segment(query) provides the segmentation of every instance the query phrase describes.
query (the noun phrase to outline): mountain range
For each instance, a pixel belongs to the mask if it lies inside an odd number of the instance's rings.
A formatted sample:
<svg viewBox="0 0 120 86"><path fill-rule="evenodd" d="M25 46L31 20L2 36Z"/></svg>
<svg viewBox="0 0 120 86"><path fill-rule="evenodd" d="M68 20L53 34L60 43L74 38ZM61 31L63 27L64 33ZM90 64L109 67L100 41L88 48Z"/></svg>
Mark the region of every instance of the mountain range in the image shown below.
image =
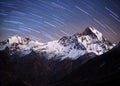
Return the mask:
<svg viewBox="0 0 120 86"><path fill-rule="evenodd" d="M102 33L98 31L98 30L91 26L92 27L87 27L83 33L75 33L74 35L70 36L64 36L58 40L54 40L46 43L42 43L31 39L26 37L22 37L17 35L11 37L1 42L0 43L0 70L1 68L0 75L0 80L1 86L9 86L9 84L13 85L13 86L17 85L28 86L43 86L48 85L52 86L61 85L61 84L53 84L61 80L66 81L61 83L65 84L68 79L69 76L72 81L72 77L77 78L71 75L77 74L82 76L81 80L87 77L88 80L90 75L90 77L93 77L97 75L92 74L93 70L95 70L94 73L98 72L94 66L98 64L102 67L103 67L104 63L101 63L101 60L95 61L91 61L95 59L105 58L109 59L110 56L106 57L107 53L109 54L110 51L110 55L112 51L114 52L117 48L117 52L119 52L119 44L117 45L112 43L105 38L103 37ZM84 71L91 70L91 68L92 72L90 71L90 73ZM78 72L76 73L75 71L79 71L79 74ZM88 66L83 66L86 65Z"/></svg>
<svg viewBox="0 0 120 86"><path fill-rule="evenodd" d="M9 55L19 54L17 55L20 57L30 54L33 51L41 55L46 57L46 59L58 59L62 60L68 58L73 59L73 60L78 58L83 55L90 53L94 53L96 55L100 55L106 52L111 49L116 45L114 44L113 44L103 37L101 33L93 27L87 27L83 33L77 33L71 36L65 36L58 40L51 41L47 43L41 43L37 41L32 40L29 38L24 38L17 35L11 37L6 40L1 42L0 45L0 50L5 50L3 49L8 48L9 50Z"/></svg>

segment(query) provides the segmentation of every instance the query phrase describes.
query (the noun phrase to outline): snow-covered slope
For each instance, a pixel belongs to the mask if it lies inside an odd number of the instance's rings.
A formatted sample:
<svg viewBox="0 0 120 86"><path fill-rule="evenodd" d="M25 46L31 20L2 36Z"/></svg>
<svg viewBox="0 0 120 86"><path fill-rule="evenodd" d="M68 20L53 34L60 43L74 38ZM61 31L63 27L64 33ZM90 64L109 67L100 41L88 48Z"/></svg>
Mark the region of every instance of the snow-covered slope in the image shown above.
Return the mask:
<svg viewBox="0 0 120 86"><path fill-rule="evenodd" d="M113 44L104 38L103 39L102 33L101 33L93 27L90 27L86 28L86 29L82 34L82 36L77 35L78 39L78 41L84 45L88 53L92 52L96 54L96 55L100 55L106 52L111 49L116 45L114 44Z"/></svg>
<svg viewBox="0 0 120 86"><path fill-rule="evenodd" d="M0 42L0 51L1 51L7 48L9 49L9 54L12 55L16 54L17 53L20 57L23 56L24 56L32 52L33 51L37 53L41 56L42 55L46 57L48 59L58 59L62 60L66 58L75 59L79 58L79 57L89 53L93 53L97 55L100 55L106 52L114 47L115 45L111 43L107 40L104 37L103 39L102 33L101 33L93 27L89 27L82 33L77 33L71 36L65 36L58 40L51 41L47 43L39 43L38 41L34 41L28 38L23 38L19 36L13 36L4 41Z"/></svg>
<svg viewBox="0 0 120 86"><path fill-rule="evenodd" d="M10 49L9 50L9 54L12 55L18 53L19 53L20 56L23 56L28 54L31 53L33 47L35 47L43 45L43 43L39 43L38 41L33 41L29 38L23 38L17 35L16 35L14 36L13 36L4 41L0 42L0 51L4 50L6 48Z"/></svg>

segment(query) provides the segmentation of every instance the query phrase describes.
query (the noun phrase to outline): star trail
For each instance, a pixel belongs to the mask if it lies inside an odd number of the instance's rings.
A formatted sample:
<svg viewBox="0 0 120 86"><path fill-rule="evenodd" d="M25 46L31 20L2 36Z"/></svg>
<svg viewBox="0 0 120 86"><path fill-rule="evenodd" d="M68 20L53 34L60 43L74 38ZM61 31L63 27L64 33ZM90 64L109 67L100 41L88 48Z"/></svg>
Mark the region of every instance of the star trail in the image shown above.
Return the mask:
<svg viewBox="0 0 120 86"><path fill-rule="evenodd" d="M120 26L119 28L120 22L120 4L119 0L0 0L0 40L2 40L14 35L19 34L17 35L33 38L31 39L37 40L41 42L46 42L61 38L63 36L67 36L75 34L75 33L84 31L85 28L89 26L93 26L101 32L102 32L105 37L114 43L118 43L120 40L120 35L119 37L120 30Z"/></svg>

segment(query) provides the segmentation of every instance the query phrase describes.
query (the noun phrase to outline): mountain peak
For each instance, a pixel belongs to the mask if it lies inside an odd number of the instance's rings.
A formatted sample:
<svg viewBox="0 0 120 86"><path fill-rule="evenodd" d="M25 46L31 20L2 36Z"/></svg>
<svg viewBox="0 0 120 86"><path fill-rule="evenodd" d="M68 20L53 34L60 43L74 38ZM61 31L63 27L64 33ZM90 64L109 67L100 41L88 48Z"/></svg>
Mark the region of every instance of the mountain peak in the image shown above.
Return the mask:
<svg viewBox="0 0 120 86"><path fill-rule="evenodd" d="M103 40L102 33L100 32L92 26L88 27L87 27L83 33L83 35L89 35L93 37L94 38L96 38L101 41Z"/></svg>
<svg viewBox="0 0 120 86"><path fill-rule="evenodd" d="M18 35L15 35L9 38L9 44L17 43L18 44L26 44L31 41L31 39L26 37L24 38L22 38L22 37Z"/></svg>

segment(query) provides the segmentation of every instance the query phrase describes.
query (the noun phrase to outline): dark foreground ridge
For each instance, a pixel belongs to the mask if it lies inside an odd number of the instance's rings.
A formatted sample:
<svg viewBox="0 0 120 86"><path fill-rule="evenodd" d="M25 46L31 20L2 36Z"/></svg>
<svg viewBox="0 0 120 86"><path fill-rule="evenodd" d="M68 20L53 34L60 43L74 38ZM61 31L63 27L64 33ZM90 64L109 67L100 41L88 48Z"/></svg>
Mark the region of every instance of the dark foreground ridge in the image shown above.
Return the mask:
<svg viewBox="0 0 120 86"><path fill-rule="evenodd" d="M108 52L100 56L94 57L96 58L91 59L85 63L80 63L81 61L81 59L76 59L78 60L73 61L69 59L66 59L60 62L61 61L54 61L48 60L48 61L44 59L39 57L35 52L31 52L31 54L29 54L23 57L19 58L9 57L7 48L3 51L0 52L0 86L62 86L86 86L102 86L106 84L108 84L105 86L119 86L120 84L119 79L120 81L120 44L118 44L118 45ZM83 57L88 59L87 55ZM77 64L77 66L79 67L75 68ZM65 76L64 78L61 76Z"/></svg>

